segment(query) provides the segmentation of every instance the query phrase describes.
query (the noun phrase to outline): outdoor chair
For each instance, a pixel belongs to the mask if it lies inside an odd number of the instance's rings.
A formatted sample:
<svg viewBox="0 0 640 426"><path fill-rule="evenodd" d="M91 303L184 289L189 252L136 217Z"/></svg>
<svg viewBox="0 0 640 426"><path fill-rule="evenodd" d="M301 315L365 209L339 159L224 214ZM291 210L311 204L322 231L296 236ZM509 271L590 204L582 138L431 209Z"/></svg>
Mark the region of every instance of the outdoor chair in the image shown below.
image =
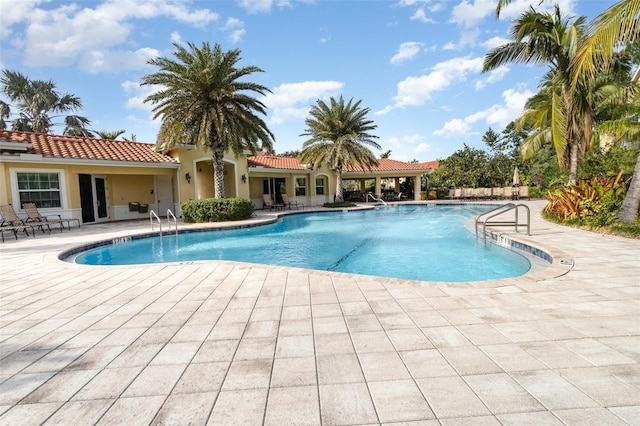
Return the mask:
<svg viewBox="0 0 640 426"><path fill-rule="evenodd" d="M15 211L11 205L4 205L0 207L0 215L2 216L2 220L0 223L0 233L2 236L2 242L4 242L4 231L12 231L17 241L18 232L23 231L27 236L29 235L28 228L34 228L30 225L27 225L22 219L18 217ZM44 229L42 228L42 229L44 233ZM35 238L35 231L34 236Z"/></svg>
<svg viewBox="0 0 640 426"><path fill-rule="evenodd" d="M276 209L280 208L284 206L283 204L276 204L273 200L270 194L263 194L263 208L261 209L265 210L267 207L270 210Z"/></svg>
<svg viewBox="0 0 640 426"><path fill-rule="evenodd" d="M28 217L25 222L29 222L45 224L48 226L52 224L58 224L62 233L64 226L65 222L70 230L71 228L70 222L75 221L78 223L78 227L80 227L80 220L75 218L62 218L61 215L54 215L58 217L49 216L45 216L40 213L35 203L23 203L23 207Z"/></svg>
<svg viewBox="0 0 640 426"><path fill-rule="evenodd" d="M299 203L295 200L291 200L289 199L287 194L281 194L283 202L285 207L289 209L300 209L300 208L304 209L304 205Z"/></svg>

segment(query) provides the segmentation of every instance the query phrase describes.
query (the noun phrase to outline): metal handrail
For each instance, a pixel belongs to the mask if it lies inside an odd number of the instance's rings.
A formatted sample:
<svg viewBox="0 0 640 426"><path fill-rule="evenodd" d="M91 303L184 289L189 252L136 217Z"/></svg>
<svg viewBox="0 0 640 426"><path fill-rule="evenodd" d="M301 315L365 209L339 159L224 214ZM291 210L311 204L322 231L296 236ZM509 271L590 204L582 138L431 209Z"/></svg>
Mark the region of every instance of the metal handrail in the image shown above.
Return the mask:
<svg viewBox="0 0 640 426"><path fill-rule="evenodd" d="M518 226L527 226L527 231L526 235L530 235L530 210L528 206L524 204L519 204L507 203L489 211L481 214L476 217L475 224L475 228L476 240L478 237L478 225L482 217L490 214L490 216L486 217L482 223L482 230L485 246L486 244L486 225L488 224L492 226L514 226L516 232L518 232ZM496 221L490 222L490 219L510 211L511 210L515 210L515 221ZM524 207L526 211L526 223L522 224L519 223L518 211L519 207Z"/></svg>
<svg viewBox="0 0 640 426"><path fill-rule="evenodd" d="M169 209L167 211L167 218L169 228L171 225L171 220L172 218L175 226L175 232L177 236L178 230L177 219L173 212Z"/></svg>
<svg viewBox="0 0 640 426"><path fill-rule="evenodd" d="M160 219L158 215L152 210L150 212L150 217L151 229L153 232L154 228L154 218L155 218L159 225L160 231L160 236L162 236L162 224Z"/></svg>
<svg viewBox="0 0 640 426"><path fill-rule="evenodd" d="M376 197L372 194L371 193L367 193L366 196L366 200L368 203L368 198L370 197L375 201L381 202L384 205L388 204L380 197Z"/></svg>

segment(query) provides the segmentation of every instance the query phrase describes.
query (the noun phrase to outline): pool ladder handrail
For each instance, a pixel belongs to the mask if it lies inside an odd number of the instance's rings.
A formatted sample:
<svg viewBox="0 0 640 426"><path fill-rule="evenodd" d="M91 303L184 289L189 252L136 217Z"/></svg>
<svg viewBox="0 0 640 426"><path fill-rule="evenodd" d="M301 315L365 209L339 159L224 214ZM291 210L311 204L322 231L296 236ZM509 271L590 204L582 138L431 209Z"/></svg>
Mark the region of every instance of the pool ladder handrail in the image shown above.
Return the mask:
<svg viewBox="0 0 640 426"><path fill-rule="evenodd" d="M172 213L171 209L167 209L167 219L168 225L170 228L172 221L173 221L175 229L175 233L177 236L178 232L178 228L177 219L173 212Z"/></svg>
<svg viewBox="0 0 640 426"><path fill-rule="evenodd" d="M483 216L490 215L482 221L482 232L484 240L484 244L486 245L486 225L488 224L492 226L514 226L516 232L518 232L518 227L526 225L527 229L526 235L530 235L530 208L524 204L507 203L505 204L483 213L477 216L475 220L475 229L476 241L478 237L478 224L480 223ZM515 210L515 220L511 221L490 221L490 219L512 210ZM526 223L520 224L518 216L518 208L523 207L526 211Z"/></svg>
<svg viewBox="0 0 640 426"><path fill-rule="evenodd" d="M160 236L162 236L162 223L158 215L152 210L150 210L150 215L151 230L154 231L154 218L157 223L158 223L160 231Z"/></svg>
<svg viewBox="0 0 640 426"><path fill-rule="evenodd" d="M384 205L388 204L380 197L376 197L371 193L367 193L366 196L366 202L368 202L369 197L373 199L375 201L380 202Z"/></svg>

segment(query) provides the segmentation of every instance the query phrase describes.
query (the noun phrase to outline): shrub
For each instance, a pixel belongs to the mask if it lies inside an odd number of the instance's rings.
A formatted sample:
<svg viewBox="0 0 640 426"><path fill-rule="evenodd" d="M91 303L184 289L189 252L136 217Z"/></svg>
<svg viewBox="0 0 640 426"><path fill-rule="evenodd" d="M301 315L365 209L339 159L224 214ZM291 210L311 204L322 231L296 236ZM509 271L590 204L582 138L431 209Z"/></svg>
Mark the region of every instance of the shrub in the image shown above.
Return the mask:
<svg viewBox="0 0 640 426"><path fill-rule="evenodd" d="M323 207L330 208L339 208L350 207L354 207L357 205L355 204L356 203L343 201L343 202L324 203Z"/></svg>
<svg viewBox="0 0 640 426"><path fill-rule="evenodd" d="M181 208L185 222L195 223L210 222L233 221L247 219L251 217L254 209L252 204L249 200L242 198L206 198L208 199L190 200L181 204Z"/></svg>
<svg viewBox="0 0 640 426"><path fill-rule="evenodd" d="M592 229L610 225L616 221L616 216L623 203L626 190L626 186L622 179L621 172L616 178L606 177L594 178L582 181L574 185L567 185L548 192L547 197L550 203L544 208L545 213L558 217L562 222L587 226Z"/></svg>

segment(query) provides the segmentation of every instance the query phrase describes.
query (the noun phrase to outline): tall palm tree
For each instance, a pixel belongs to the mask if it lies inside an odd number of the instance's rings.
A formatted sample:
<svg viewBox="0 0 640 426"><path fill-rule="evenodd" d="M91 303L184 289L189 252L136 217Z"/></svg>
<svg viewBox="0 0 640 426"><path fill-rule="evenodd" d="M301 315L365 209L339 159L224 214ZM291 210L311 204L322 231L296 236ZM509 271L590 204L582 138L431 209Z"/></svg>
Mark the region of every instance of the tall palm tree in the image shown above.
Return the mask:
<svg viewBox="0 0 640 426"><path fill-rule="evenodd" d="M126 131L122 129L117 129L119 130L101 131L95 131L95 134L101 138L107 140L114 140L125 133Z"/></svg>
<svg viewBox="0 0 640 426"><path fill-rule="evenodd" d="M572 63L572 79L571 83L574 88L581 81L588 80L601 70L606 68L615 54L621 46L640 40L640 0L621 0L608 8L603 12L589 25L586 38L576 54ZM633 176L622 207L618 215L618 219L623 222L632 223L637 219L640 208L640 154L634 170ZM498 0L495 16L499 16L502 9L513 0Z"/></svg>
<svg viewBox="0 0 640 426"><path fill-rule="evenodd" d="M367 146L371 146L381 150L380 145L374 140L379 137L369 133L378 127L372 121L365 118L371 109L360 107L361 101L353 102L353 98L346 103L341 95L338 100L331 97L328 105L320 99L309 111L310 117L305 120L307 128L301 135L311 137L303 143L300 159L304 163L310 163L317 167L323 164L328 164L331 169L335 170L337 176L336 183L336 202L343 202L342 170L346 166L358 166L368 169L378 164L376 157Z"/></svg>
<svg viewBox="0 0 640 426"><path fill-rule="evenodd" d="M640 40L640 0L622 0L609 7L594 20L589 27L588 36L576 56L574 63L574 85L578 78L589 78L608 64L619 48L619 46ZM632 178L622 207L618 215L618 219L623 222L632 223L637 220L640 208L640 156L639 154Z"/></svg>
<svg viewBox="0 0 640 426"><path fill-rule="evenodd" d="M570 90L571 75L570 70L571 62L583 38L585 18L580 17L572 21L562 17L559 7L555 6L553 13L541 13L532 8L525 12L512 24L511 31L512 41L489 51L484 58L483 72L487 72L509 63L529 63L549 66L549 71L545 77L546 85L553 87L553 110L556 114L551 119L551 134L556 151L560 153L559 147L565 149L559 157L559 162L567 167L566 157L569 159L569 181L575 182L577 171L578 157L584 153L590 140L593 121L588 88L584 83Z"/></svg>
<svg viewBox="0 0 640 426"><path fill-rule="evenodd" d="M53 81L32 80L21 73L5 69L0 80L2 91L15 106L18 110L17 117L12 122L12 129L19 131L29 131L43 133L50 133L53 127L64 123L55 123L54 119L62 116L58 114L74 111L83 107L81 101L77 96L70 94L60 94L55 90L56 86ZM91 122L86 118L76 115L67 115L64 119L65 128L63 134L77 136L93 136L86 126ZM7 120L11 117L11 105L0 99L0 128L7 129Z"/></svg>
<svg viewBox="0 0 640 426"><path fill-rule="evenodd" d="M154 118L161 118L162 122L158 136L157 149L165 151L178 143L203 146L211 150L213 159L215 198L225 198L224 188L223 159L225 151L230 149L237 154L248 148L255 154L260 148L271 150L274 137L264 121L258 115L266 115L266 107L262 102L251 96L250 91L262 95L271 91L266 87L252 82L240 81L243 77L263 70L255 66L237 67L241 58L239 49L223 52L217 42L212 49L208 42L204 42L200 48L190 42L185 46L174 43L176 60L163 57L152 59L147 63L159 67L160 71L144 76L141 81L143 85L158 85L162 89L146 97L145 101L154 104Z"/></svg>

